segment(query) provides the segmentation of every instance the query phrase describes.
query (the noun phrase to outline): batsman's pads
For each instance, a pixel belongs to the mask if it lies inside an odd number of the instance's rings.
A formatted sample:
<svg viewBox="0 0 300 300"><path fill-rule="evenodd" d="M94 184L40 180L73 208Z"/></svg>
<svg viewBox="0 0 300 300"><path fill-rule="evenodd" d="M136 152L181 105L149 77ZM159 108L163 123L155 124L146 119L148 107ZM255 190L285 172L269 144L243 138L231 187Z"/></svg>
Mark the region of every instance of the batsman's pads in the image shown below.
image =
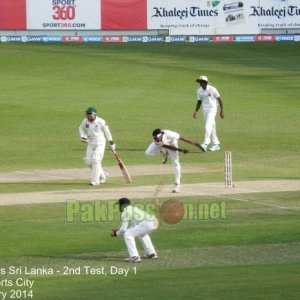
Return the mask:
<svg viewBox="0 0 300 300"><path fill-rule="evenodd" d="M86 143L88 143L88 138L84 137L81 137L81 142Z"/></svg>
<svg viewBox="0 0 300 300"><path fill-rule="evenodd" d="M113 237L117 237L117 231L119 230L115 229L112 229L111 236Z"/></svg>

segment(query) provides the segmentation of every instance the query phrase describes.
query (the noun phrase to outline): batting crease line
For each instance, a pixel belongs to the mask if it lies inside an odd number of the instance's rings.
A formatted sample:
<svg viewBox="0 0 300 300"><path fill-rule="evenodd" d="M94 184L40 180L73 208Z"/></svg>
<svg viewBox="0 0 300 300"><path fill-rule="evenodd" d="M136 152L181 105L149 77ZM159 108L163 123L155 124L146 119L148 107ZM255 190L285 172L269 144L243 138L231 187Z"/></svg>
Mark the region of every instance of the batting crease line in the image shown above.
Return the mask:
<svg viewBox="0 0 300 300"><path fill-rule="evenodd" d="M15 173L20 174L31 175L35 175L45 177L53 178L68 179L76 179L74 178L68 177L58 176L52 175L41 173L27 172L15 171Z"/></svg>

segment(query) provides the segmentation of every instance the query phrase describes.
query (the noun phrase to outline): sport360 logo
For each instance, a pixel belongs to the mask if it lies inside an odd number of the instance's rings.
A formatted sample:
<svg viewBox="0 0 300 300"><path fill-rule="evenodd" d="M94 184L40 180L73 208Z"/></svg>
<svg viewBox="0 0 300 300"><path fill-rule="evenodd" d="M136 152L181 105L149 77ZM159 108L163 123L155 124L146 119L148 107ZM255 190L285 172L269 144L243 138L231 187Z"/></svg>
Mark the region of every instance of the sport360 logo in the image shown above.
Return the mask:
<svg viewBox="0 0 300 300"><path fill-rule="evenodd" d="M74 20L76 16L76 0L52 0L52 7L54 14L53 12L52 18L55 20Z"/></svg>

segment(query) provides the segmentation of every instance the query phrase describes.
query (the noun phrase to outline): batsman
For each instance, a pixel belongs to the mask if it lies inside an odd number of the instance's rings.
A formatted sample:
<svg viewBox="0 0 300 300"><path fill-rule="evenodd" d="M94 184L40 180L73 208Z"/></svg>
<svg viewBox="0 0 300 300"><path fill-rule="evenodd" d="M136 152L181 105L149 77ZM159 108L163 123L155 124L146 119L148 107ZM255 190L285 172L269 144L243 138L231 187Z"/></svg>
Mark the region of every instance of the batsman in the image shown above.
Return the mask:
<svg viewBox="0 0 300 300"><path fill-rule="evenodd" d="M106 140L109 142L111 151L116 151L116 145L114 144L112 136L108 126L105 121L101 118L97 116L97 110L93 107L88 107L86 111L86 115L79 127L79 132L82 142L87 143L87 147L86 154L84 158L85 163L90 167L91 171L91 180L90 185L96 185L103 184L106 180L107 174L103 171L102 166L102 160L104 155Z"/></svg>

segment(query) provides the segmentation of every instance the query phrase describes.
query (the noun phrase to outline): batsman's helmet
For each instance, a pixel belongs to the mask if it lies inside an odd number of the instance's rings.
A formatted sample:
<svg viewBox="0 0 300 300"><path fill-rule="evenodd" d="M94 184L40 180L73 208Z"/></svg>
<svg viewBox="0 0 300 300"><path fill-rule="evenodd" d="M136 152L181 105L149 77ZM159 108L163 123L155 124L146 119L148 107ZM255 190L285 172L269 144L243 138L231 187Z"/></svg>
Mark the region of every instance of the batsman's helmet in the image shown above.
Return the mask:
<svg viewBox="0 0 300 300"><path fill-rule="evenodd" d="M93 107L88 107L86 111L86 114L97 114L97 110Z"/></svg>
<svg viewBox="0 0 300 300"><path fill-rule="evenodd" d="M122 212L125 207L131 204L130 200L127 198L120 198L118 201L119 207L119 211Z"/></svg>
<svg viewBox="0 0 300 300"><path fill-rule="evenodd" d="M160 134L162 133L161 129L155 129L152 134L153 137L155 137Z"/></svg>

